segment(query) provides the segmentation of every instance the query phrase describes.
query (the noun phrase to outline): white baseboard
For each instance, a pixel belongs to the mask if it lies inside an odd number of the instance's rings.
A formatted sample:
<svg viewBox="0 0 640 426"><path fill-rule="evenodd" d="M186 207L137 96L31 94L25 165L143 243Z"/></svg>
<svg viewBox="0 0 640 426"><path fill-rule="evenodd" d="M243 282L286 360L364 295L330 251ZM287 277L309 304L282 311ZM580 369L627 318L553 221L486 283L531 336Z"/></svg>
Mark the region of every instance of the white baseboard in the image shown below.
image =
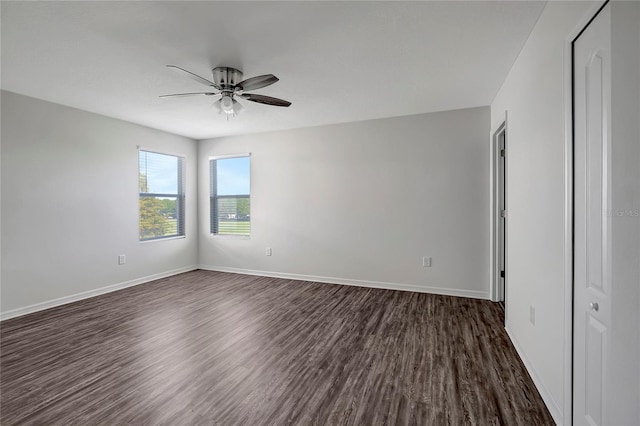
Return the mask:
<svg viewBox="0 0 640 426"><path fill-rule="evenodd" d="M486 292L470 290L420 286L408 284L384 282L360 280L330 277L305 275L279 272L255 270L227 267L204 265L200 264L198 268L204 270L271 277L304 281L346 285L364 287L425 293L490 300L490 295Z"/></svg>
<svg viewBox="0 0 640 426"><path fill-rule="evenodd" d="M196 265L167 271L160 273L147 276L124 282L106 286L100 288L79 293L19 308L0 313L0 321L2 321L58 306L82 300L134 286L155 280L198 269Z"/></svg>
<svg viewBox="0 0 640 426"><path fill-rule="evenodd" d="M507 327L505 327L506 332L527 370L533 381L556 424L561 426L563 423L563 411L553 398L551 394L540 378L537 372L529 360L521 346Z"/></svg>

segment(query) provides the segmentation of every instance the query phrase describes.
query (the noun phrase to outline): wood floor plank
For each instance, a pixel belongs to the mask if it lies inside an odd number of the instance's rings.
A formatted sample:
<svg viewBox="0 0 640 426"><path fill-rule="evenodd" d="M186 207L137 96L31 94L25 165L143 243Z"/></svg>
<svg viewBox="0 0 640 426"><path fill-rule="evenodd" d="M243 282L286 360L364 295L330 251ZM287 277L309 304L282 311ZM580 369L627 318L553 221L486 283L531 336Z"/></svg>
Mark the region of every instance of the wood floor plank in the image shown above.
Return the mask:
<svg viewBox="0 0 640 426"><path fill-rule="evenodd" d="M204 271L194 271L7 321L0 324L0 422L4 425L32 424L243 425L364 425L375 424L426 425L544 425L554 423L504 331L501 307L492 302L454 297L307 282Z"/></svg>

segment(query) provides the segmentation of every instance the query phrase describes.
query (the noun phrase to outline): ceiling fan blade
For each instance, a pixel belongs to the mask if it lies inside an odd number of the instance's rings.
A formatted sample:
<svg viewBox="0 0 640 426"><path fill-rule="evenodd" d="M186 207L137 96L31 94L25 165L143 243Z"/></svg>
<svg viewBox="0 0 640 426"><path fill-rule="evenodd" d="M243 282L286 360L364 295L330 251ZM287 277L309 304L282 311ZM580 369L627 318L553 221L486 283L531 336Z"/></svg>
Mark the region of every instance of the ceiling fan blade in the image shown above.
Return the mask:
<svg viewBox="0 0 640 426"><path fill-rule="evenodd" d="M250 78L242 81L234 86L242 91L254 90L268 86L275 83L280 80L272 74L267 74L269 75L264 75Z"/></svg>
<svg viewBox="0 0 640 426"><path fill-rule="evenodd" d="M291 104L291 102L276 98L257 94L252 94L244 93L246 94L239 95L244 99L255 102L274 106L289 107Z"/></svg>
<svg viewBox="0 0 640 426"><path fill-rule="evenodd" d="M188 74L188 76L199 83L214 87L219 90L221 90L221 88L215 83L214 82L200 76L180 67L173 65L167 65L167 67L172 68L179 70Z"/></svg>
<svg viewBox="0 0 640 426"><path fill-rule="evenodd" d="M168 97L181 97L197 95L205 95L210 96L219 94L219 92L196 92L194 93L184 93L172 94L162 95L158 96L161 98Z"/></svg>

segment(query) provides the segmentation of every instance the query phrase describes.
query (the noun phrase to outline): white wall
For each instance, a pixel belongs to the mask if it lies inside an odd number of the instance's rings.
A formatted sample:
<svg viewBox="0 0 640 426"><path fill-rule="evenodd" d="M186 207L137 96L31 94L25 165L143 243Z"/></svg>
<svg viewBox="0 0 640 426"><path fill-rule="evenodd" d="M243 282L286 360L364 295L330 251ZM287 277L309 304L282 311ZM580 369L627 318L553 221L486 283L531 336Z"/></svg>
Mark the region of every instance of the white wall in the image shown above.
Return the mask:
<svg viewBox="0 0 640 426"><path fill-rule="evenodd" d="M612 139L612 253L612 319L609 330L611 349L604 394L610 396L605 407L605 414L609 424L629 424L640 425L640 210L640 2L616 2L611 2L612 36Z"/></svg>
<svg viewBox="0 0 640 426"><path fill-rule="evenodd" d="M202 267L331 282L396 288L489 298L489 232L488 228L489 196L487 183L489 178L487 136L489 132L489 107L454 111L201 141L199 147L199 179L200 263ZM251 152L252 187L252 234L250 239L216 237L209 234L208 161L209 156ZM422 266L423 255L432 256L434 265L427 269ZM273 247L273 256L265 256L266 246Z"/></svg>
<svg viewBox="0 0 640 426"><path fill-rule="evenodd" d="M127 284L192 267L197 263L196 160L197 149L195 141L121 121L2 91L1 163L2 203L2 290L1 311L4 318L57 303L67 300L80 293L94 294L106 286ZM186 155L186 238L142 243L138 241L138 146ZM119 266L117 260L119 254L127 255L127 264Z"/></svg>
<svg viewBox="0 0 640 426"><path fill-rule="evenodd" d="M571 407L570 392L571 388L570 347L571 313L570 264L565 256L565 249L571 247L570 224L565 209L570 199L568 175L570 159L565 144L569 124L566 119L567 97L571 89L567 75L570 59L569 42L603 2L548 2L529 38L491 106L492 129L497 129L508 111L507 132L508 191L507 198L508 224L507 251L507 330L557 423L569 423ZM629 220L627 225L614 228L614 234L627 232L627 251L618 250L617 259L619 271L623 271L622 297L631 296L626 313L615 320L629 341L626 345L636 349L616 355L634 380L638 377L638 339L637 296L638 256L638 227ZM614 196L622 206L637 205L638 161L637 148L638 140L636 132L614 160ZM618 406L637 411L638 392L622 396L617 392L612 396L620 399ZM637 103L637 81L635 89L626 82L618 82L619 93L631 91ZM530 306L536 309L535 325L530 322ZM638 120L636 108L636 119L620 114L617 120ZM623 374L610 376L612 380L619 380ZM623 30L630 37L628 24ZM635 403L629 405L629 398L635 398ZM638 19L633 13L627 20ZM635 44L639 40L635 32Z"/></svg>
<svg viewBox="0 0 640 426"><path fill-rule="evenodd" d="M492 129L496 129L504 119L508 110L507 135L507 210L508 214L507 255L507 318L506 327L528 368L556 422L563 423L566 406L566 387L571 386L565 366L566 309L570 301L566 299L565 273L565 247L572 243L566 239L565 201L566 197L565 114L565 79L565 40L592 7L592 3L574 2L548 2L524 47L491 106ZM536 310L535 325L530 322L530 306Z"/></svg>

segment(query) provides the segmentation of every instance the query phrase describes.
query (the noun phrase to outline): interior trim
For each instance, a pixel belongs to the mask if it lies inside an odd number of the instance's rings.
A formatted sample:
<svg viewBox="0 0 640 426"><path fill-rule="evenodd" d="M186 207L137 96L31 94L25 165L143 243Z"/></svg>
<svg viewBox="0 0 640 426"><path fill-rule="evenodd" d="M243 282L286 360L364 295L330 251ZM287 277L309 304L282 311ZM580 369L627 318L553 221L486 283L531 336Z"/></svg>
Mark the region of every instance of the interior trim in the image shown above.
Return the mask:
<svg viewBox="0 0 640 426"><path fill-rule="evenodd" d="M20 308L14 309L0 313L0 321L25 315L78 301L109 293L148 282L163 278L199 269L194 265L163 272L119 283L114 284L99 288L35 304Z"/></svg>
<svg viewBox="0 0 640 426"><path fill-rule="evenodd" d="M200 264L198 268L203 270L261 276L288 279L311 282L317 282L331 284L347 285L383 289L436 294L449 296L473 298L487 300L491 300L490 294L486 292L472 290L454 289L398 283L372 281L331 277L317 276L279 272L255 270L239 268L204 265Z"/></svg>
<svg viewBox="0 0 640 426"><path fill-rule="evenodd" d="M510 331L508 327L504 327L513 345L541 396L556 424L561 425L563 424L563 412L560 406L556 402L542 380L540 378L532 363L528 359L524 350L523 350L518 342Z"/></svg>

